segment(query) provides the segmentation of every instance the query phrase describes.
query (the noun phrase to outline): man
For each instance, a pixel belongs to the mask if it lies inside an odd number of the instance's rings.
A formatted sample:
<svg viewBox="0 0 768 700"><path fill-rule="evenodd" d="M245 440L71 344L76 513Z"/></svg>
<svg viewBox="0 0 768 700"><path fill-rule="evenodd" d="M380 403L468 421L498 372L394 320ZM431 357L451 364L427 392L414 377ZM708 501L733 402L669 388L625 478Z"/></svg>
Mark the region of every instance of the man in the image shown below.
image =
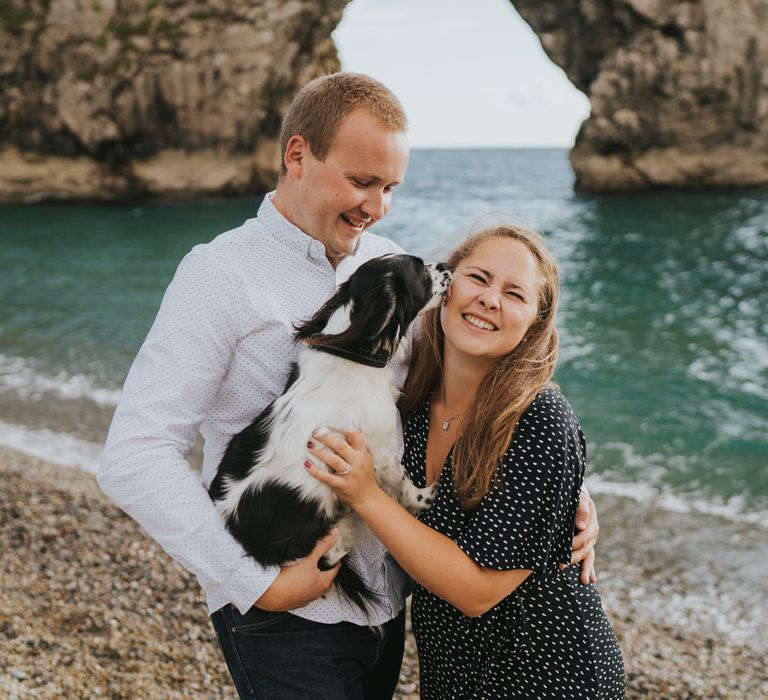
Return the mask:
<svg viewBox="0 0 768 700"><path fill-rule="evenodd" d="M281 135L281 171L276 190L265 197L255 218L191 251L182 262L165 295L156 319L131 369L110 430L98 478L100 486L175 559L195 575L204 590L217 634L236 686L241 697L288 698L391 698L397 683L403 648L404 576L370 532L355 551L354 566L381 598L369 621L337 594L332 582L337 570L319 571L316 561L334 544L336 534L328 534L305 560L284 568L259 566L227 532L206 491L231 436L250 423L283 389L297 351L292 342L293 322L310 317L357 267L372 257L401 250L393 243L364 231L389 212L393 190L402 182L409 159L405 114L393 93L367 76L339 73L314 80L299 92L284 119ZM199 430L205 439L202 481L184 460ZM597 520L592 516L589 534L575 541L590 571ZM407 368L402 362L391 367L399 384L403 383ZM381 635L366 625L381 625Z"/></svg>

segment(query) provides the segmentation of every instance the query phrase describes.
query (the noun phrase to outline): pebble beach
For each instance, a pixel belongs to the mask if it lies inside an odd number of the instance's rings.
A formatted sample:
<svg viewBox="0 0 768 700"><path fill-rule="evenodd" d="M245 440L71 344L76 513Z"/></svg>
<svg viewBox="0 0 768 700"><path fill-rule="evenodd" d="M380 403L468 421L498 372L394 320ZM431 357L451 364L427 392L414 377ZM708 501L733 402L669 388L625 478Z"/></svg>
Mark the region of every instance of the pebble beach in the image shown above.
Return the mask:
<svg viewBox="0 0 768 700"><path fill-rule="evenodd" d="M0 571L0 698L236 699L208 619L203 597L194 578L174 562L100 491L91 473L55 465L0 447L0 547L3 565ZM622 497L599 494L596 498L601 527L598 557L598 586L622 648L627 674L628 699L768 699L767 565L768 543L765 528L708 515L673 512ZM418 699L418 669L413 638L409 635L397 698L404 700Z"/></svg>

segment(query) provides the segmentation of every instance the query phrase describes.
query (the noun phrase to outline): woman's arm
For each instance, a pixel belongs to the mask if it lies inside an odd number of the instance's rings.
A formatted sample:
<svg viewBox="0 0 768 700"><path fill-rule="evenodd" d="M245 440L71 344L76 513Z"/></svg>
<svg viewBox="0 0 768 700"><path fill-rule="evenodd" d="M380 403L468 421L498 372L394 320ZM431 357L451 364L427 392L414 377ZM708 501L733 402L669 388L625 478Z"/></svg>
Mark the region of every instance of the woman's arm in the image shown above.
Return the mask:
<svg viewBox="0 0 768 700"><path fill-rule="evenodd" d="M468 616L475 617L481 615L501 601L526 579L531 569L519 569L502 571L480 566L473 560L452 540L419 521L382 491L376 482L370 453L366 449L362 432L352 432L347 440L337 434L327 434L313 438L332 449L333 453L316 444L308 447L310 452L328 465L333 472L324 471L308 461L305 465L313 476L333 488L342 500L351 506L368 525L406 572L420 584ZM342 475L338 473L344 470L349 463L349 471Z"/></svg>

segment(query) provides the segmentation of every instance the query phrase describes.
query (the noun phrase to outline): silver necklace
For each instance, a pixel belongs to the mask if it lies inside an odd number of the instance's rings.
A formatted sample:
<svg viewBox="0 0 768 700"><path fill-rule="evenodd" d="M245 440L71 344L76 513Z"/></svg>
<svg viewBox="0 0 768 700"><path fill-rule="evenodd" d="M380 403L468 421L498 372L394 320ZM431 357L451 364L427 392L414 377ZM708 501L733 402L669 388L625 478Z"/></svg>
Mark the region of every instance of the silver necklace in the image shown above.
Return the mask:
<svg viewBox="0 0 768 700"><path fill-rule="evenodd" d="M464 413L470 409L467 408L446 419L444 419L441 426L443 431L447 431L449 429L451 422L460 416Z"/></svg>
<svg viewBox="0 0 768 700"><path fill-rule="evenodd" d="M470 406L458 412L452 416L443 420L441 424L442 431L448 431L452 422L460 416L467 412L471 406ZM440 392L442 407L446 407L446 402L444 390L442 386Z"/></svg>

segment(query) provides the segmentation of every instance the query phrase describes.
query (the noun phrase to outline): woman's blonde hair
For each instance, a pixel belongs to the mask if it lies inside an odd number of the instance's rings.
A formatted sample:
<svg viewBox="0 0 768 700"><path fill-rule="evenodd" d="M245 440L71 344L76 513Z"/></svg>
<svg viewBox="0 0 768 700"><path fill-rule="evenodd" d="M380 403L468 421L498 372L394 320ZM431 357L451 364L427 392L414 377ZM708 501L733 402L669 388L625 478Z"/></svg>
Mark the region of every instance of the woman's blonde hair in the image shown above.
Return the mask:
<svg viewBox="0 0 768 700"><path fill-rule="evenodd" d="M519 344L510 352L499 359L495 367L480 384L473 404L469 410L453 448L453 484L463 509L470 510L476 507L492 486L521 416L541 391L550 384L557 361L558 335L554 322L559 291L559 271L541 236L533 231L513 225L500 225L477 233L460 245L448 258L447 266L452 271L479 246L489 240L503 238L518 241L526 246L537 262L540 274L537 317ZM402 414L406 418L426 401L438 387L441 378L444 336L440 321L440 308L427 311L423 319L422 333L415 345L411 368L400 404Z"/></svg>

